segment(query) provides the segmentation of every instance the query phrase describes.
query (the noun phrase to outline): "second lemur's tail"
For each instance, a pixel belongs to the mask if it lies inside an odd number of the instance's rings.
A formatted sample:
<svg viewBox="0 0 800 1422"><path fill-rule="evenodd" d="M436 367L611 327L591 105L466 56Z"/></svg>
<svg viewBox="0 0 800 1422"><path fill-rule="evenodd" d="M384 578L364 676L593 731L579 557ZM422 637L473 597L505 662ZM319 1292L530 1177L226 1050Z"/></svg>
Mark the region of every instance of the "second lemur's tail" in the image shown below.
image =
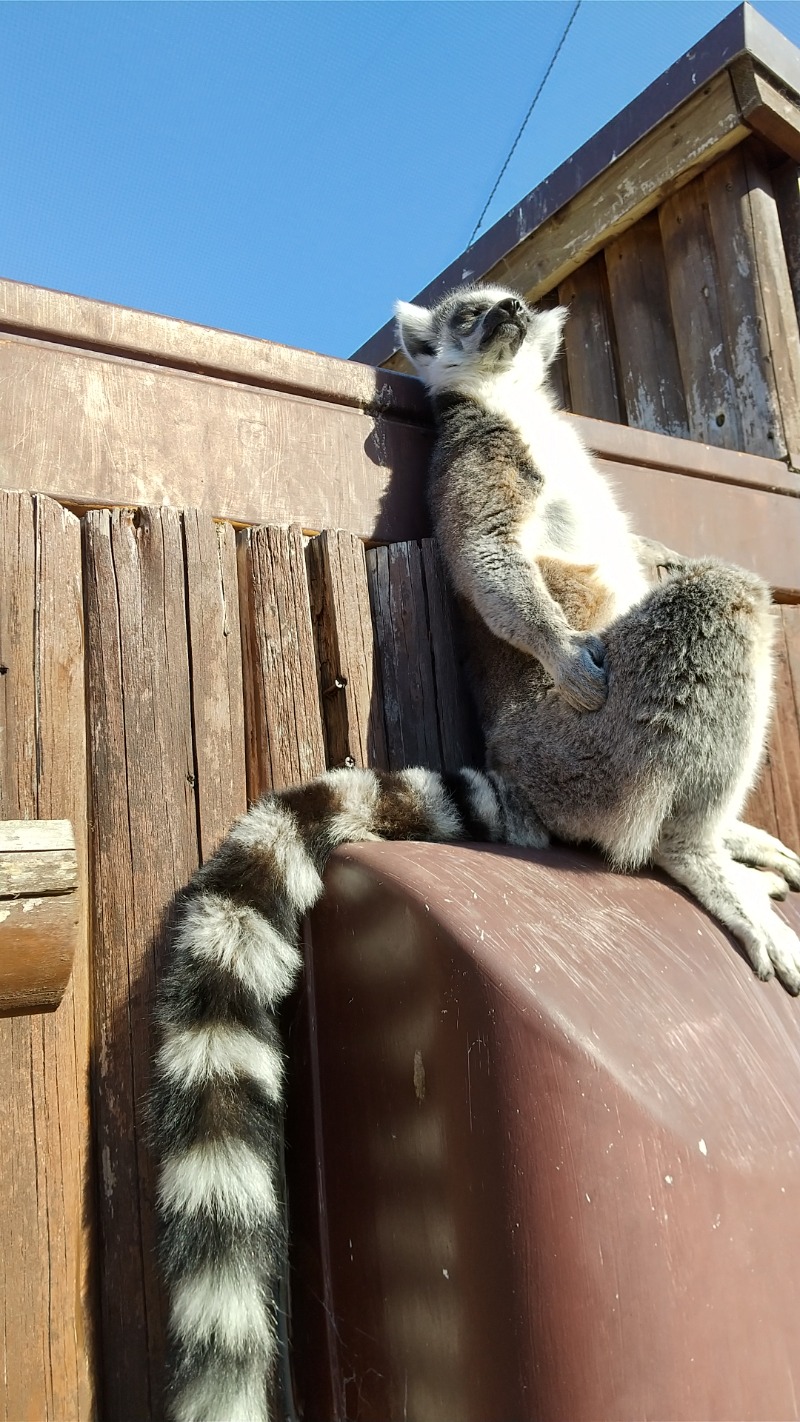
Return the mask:
<svg viewBox="0 0 800 1422"><path fill-rule="evenodd" d="M300 920L322 894L321 872L333 848L350 840L504 840L515 813L499 780L469 769L448 776L417 769L388 773L358 770L335 770L304 786L267 796L236 824L213 858L199 870L178 903L167 963L158 993L157 1018L160 1037L154 1072L151 1125L159 1167L158 1202L162 1269L169 1296L171 1363L168 1408L174 1422L267 1422L267 1380L275 1350L274 1287L283 1259L283 1214L279 1197L279 1149L283 1086L283 1056L274 1014L296 981L301 962L297 944Z"/></svg>

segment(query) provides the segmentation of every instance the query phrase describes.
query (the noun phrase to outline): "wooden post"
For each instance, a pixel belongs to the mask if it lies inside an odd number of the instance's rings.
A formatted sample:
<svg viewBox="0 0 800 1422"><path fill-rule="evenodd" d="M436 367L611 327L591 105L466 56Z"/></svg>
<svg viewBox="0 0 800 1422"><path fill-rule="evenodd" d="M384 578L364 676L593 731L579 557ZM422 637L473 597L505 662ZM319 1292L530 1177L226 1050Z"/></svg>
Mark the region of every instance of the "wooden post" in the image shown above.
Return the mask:
<svg viewBox="0 0 800 1422"><path fill-rule="evenodd" d="M80 905L78 894L78 863L73 830L69 820L0 821L0 1015L17 1015L55 1010L62 1000L71 973L78 940Z"/></svg>

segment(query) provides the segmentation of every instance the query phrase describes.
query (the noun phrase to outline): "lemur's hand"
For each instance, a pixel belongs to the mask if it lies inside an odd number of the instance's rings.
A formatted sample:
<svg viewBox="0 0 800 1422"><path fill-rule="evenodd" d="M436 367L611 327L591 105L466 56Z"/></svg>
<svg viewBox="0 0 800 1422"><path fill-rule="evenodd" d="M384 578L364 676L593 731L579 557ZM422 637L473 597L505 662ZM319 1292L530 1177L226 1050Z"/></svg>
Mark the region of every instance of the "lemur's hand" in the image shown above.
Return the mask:
<svg viewBox="0 0 800 1422"><path fill-rule="evenodd" d="M570 706L579 711L596 711L605 703L608 689L605 661L605 647L599 638L590 633L576 633L571 633L567 648L553 670L554 681L556 690Z"/></svg>
<svg viewBox="0 0 800 1422"><path fill-rule="evenodd" d="M685 566L687 560L684 556L671 550L661 543L638 535L635 539L636 550L641 566L647 571L659 572L663 570L667 572L673 572Z"/></svg>

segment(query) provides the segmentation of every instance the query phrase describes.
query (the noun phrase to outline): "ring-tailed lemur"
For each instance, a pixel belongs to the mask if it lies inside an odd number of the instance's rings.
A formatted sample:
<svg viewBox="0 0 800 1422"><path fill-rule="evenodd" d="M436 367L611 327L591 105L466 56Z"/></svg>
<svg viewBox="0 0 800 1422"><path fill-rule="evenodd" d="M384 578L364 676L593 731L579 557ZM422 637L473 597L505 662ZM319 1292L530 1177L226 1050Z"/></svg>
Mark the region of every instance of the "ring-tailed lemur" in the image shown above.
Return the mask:
<svg viewBox="0 0 800 1422"><path fill-rule="evenodd" d="M309 785L267 796L240 820L180 898L157 1004L160 1044L155 1064L152 1115L159 1166L160 1257L170 1298L172 1360L169 1409L176 1422L263 1422L268 1414L266 1380L275 1351L273 1290L284 1252L277 1157L282 1099L282 1055L275 1014L299 973L298 922L322 894L321 870L335 845L360 839L484 839L543 847L550 834L597 843L621 867L656 862L684 884L741 939L759 976L777 974L792 993L800 990L800 942L770 911L767 895L800 887L800 860L776 840L737 821L738 812L761 758L770 699L770 618L768 591L756 577L713 561L687 562L632 536L608 486L551 399L545 378L559 343L564 312L535 313L508 290L476 287L459 291L431 311L399 305L402 344L432 393L439 430L430 484L435 531L470 627L473 675L489 749L490 769L442 776L420 768L389 774L357 769L332 771ZM645 571L657 564L673 565L668 580L651 588Z"/></svg>

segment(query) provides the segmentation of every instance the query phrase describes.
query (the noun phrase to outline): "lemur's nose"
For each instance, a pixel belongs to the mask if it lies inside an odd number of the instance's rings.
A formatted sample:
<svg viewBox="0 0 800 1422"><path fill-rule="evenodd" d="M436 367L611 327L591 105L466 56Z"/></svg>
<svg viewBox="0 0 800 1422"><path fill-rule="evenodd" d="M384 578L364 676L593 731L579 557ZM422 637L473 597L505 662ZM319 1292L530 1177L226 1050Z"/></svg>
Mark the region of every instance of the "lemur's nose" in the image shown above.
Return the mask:
<svg viewBox="0 0 800 1422"><path fill-rule="evenodd" d="M523 310L523 303L518 297L509 297L499 302L496 309L506 313L511 316L515 316L521 314Z"/></svg>

